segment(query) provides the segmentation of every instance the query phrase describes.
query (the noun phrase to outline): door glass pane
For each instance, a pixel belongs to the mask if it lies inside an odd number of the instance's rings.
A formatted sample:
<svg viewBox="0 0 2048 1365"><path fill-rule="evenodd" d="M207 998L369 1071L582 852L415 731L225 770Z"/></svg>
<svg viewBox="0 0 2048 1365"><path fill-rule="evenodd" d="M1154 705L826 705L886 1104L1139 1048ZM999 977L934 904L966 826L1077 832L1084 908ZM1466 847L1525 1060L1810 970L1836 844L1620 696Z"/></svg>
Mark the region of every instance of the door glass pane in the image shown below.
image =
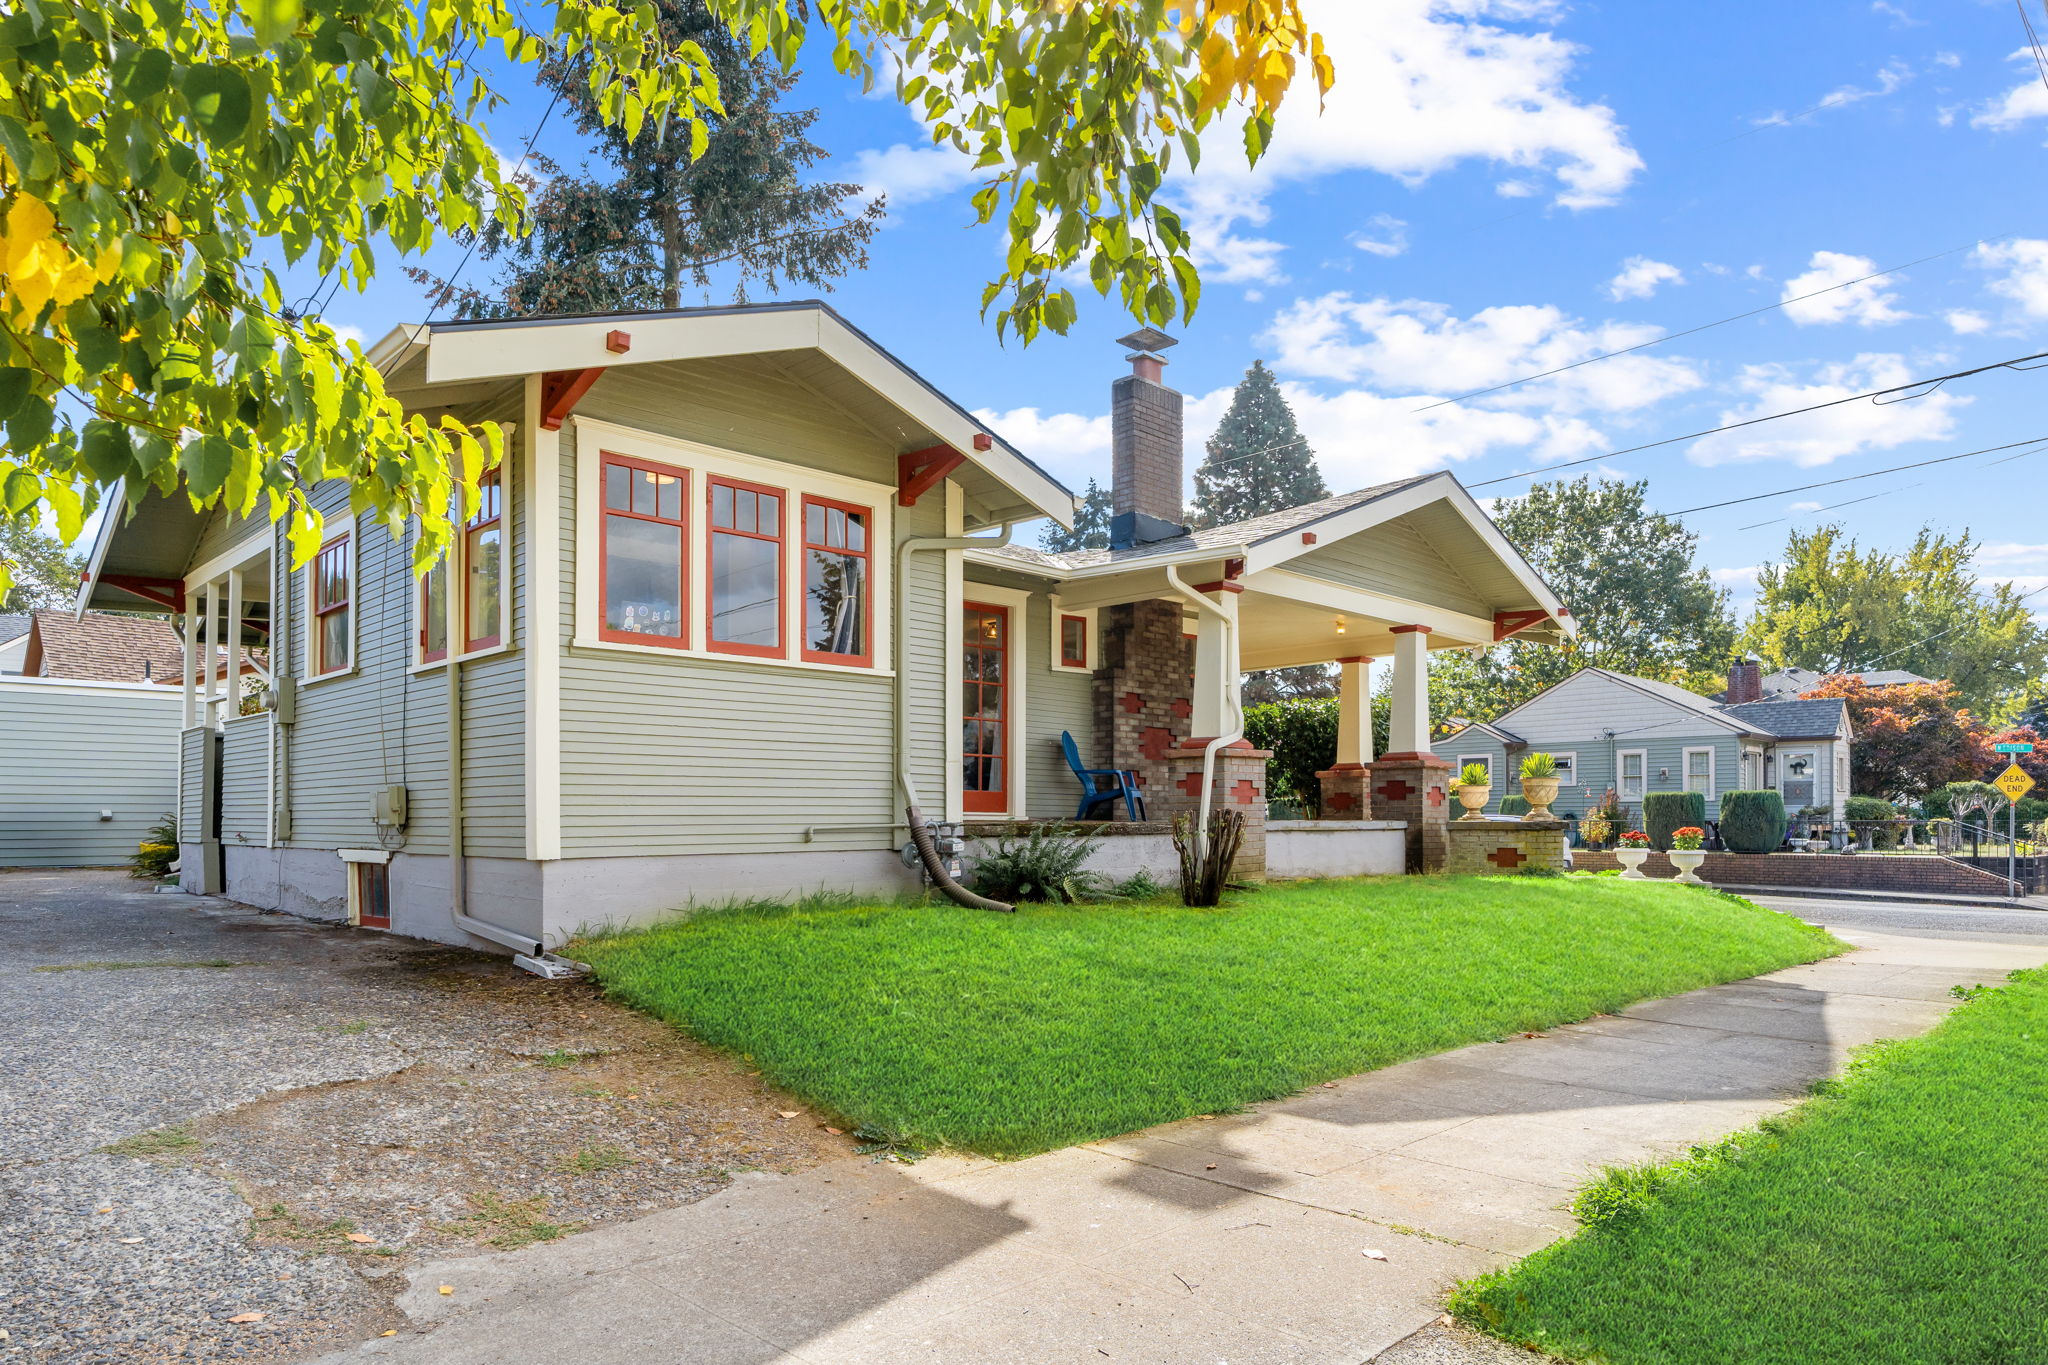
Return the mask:
<svg viewBox="0 0 2048 1365"><path fill-rule="evenodd" d="M806 648L812 652L859 656L867 654L867 559L813 549L806 552ZM814 514L822 510L813 505L808 511Z"/></svg>
<svg viewBox="0 0 2048 1365"><path fill-rule="evenodd" d="M779 645L779 542L725 534L714 534L712 550L712 590L711 639L726 643L746 644L772 648Z"/></svg>
<svg viewBox="0 0 2048 1365"><path fill-rule="evenodd" d="M682 632L682 600L681 591L682 535L680 527L608 514L605 535L605 622L607 630L680 639Z"/></svg>

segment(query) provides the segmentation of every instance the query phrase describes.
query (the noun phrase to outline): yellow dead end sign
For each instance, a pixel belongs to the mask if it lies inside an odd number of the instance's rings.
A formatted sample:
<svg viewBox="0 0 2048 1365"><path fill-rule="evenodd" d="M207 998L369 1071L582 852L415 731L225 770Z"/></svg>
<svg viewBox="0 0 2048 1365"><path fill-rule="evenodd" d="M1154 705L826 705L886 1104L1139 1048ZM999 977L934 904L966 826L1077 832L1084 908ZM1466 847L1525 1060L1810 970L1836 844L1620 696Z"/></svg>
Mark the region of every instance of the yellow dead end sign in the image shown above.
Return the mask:
<svg viewBox="0 0 2048 1365"><path fill-rule="evenodd" d="M1993 784L2011 801L2016 802L2036 785L2035 781L2021 768L2016 764L2012 764L1995 779Z"/></svg>

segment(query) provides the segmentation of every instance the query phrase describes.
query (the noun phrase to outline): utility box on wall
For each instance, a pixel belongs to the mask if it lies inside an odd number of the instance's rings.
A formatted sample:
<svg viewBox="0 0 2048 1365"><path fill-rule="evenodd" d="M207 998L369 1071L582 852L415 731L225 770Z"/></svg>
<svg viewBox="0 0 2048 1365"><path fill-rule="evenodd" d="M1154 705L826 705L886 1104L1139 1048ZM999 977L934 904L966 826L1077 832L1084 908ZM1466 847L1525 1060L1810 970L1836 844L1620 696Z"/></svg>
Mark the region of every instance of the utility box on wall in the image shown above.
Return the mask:
<svg viewBox="0 0 2048 1365"><path fill-rule="evenodd" d="M408 789L405 785L395 784L379 790L374 798L373 819L379 825L395 828L404 827L408 821Z"/></svg>

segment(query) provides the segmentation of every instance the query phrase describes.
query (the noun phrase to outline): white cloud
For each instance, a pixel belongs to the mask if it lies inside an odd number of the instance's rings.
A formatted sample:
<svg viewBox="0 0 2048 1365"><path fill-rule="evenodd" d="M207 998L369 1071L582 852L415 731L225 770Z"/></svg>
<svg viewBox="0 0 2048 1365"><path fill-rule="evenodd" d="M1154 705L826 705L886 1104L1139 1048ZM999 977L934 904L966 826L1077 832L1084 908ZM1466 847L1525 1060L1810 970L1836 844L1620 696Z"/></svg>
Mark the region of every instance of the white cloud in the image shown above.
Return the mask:
<svg viewBox="0 0 2048 1365"><path fill-rule="evenodd" d="M1614 300L1650 298L1663 283L1684 284L1684 276L1679 267L1638 255L1626 259L1619 273L1607 284L1607 294Z"/></svg>
<svg viewBox="0 0 2048 1365"><path fill-rule="evenodd" d="M1971 126L2008 132L2030 119L2048 116L2048 85L2041 80L2030 49L2021 48L2008 57L2021 71L2021 82L2002 96L1986 101L1971 118Z"/></svg>
<svg viewBox="0 0 2048 1365"><path fill-rule="evenodd" d="M1091 475L1107 485L1112 435L1109 417L1042 411L1035 406L1008 410L978 409L972 414L1014 448L1078 491Z"/></svg>
<svg viewBox="0 0 2048 1365"><path fill-rule="evenodd" d="M1758 565L1741 567L1712 569L1708 572L1712 582L1719 586L1736 590L1753 591L1757 585L1757 578L1762 566Z"/></svg>
<svg viewBox="0 0 2048 1365"><path fill-rule="evenodd" d="M2031 565L2048 564L2048 544L2030 544L2011 542L1981 544L1976 555L1977 562L1984 565L2018 564Z"/></svg>
<svg viewBox="0 0 2048 1365"><path fill-rule="evenodd" d="M1502 166L1515 186L1548 185L1558 205L1576 209L1612 203L1643 167L1611 108L1579 99L1569 88L1577 48L1549 31L1511 31L1503 23L1550 20L1557 10L1541 0L1383 0L1367 6L1352 0L1307 0L1305 17L1322 35L1341 76L1320 115L1313 84L1302 74L1280 113L1269 150L1257 168L1247 168L1235 122L1221 120L1207 136L1200 171L1176 176L1173 193L1195 235L1206 272L1222 265L1226 278L1269 280L1277 277L1276 243L1238 240L1231 234L1238 223L1263 224L1267 197L1282 184L1362 170L1389 175L1413 186L1468 159Z"/></svg>
<svg viewBox="0 0 2048 1365"><path fill-rule="evenodd" d="M1789 124L1824 110L1843 107L1874 98L1890 95L1912 80L1914 73L1906 63L1894 58L1874 74L1874 84L1869 86L1846 84L1830 92L1814 105L1797 114L1788 115L1780 110L1752 121L1756 127L1764 127Z"/></svg>
<svg viewBox="0 0 2048 1365"><path fill-rule="evenodd" d="M1379 234L1373 236L1362 230L1351 235L1349 242L1359 250L1382 257L1394 257L1405 253L1408 249L1407 222L1382 212L1374 216L1367 225Z"/></svg>
<svg viewBox="0 0 2048 1365"><path fill-rule="evenodd" d="M2019 238L1999 243L1980 244L1971 254L1971 263L1988 271L2002 272L2002 276L1991 281L1988 287L1993 293L2013 301L2027 317L2048 319L2048 240Z"/></svg>
<svg viewBox="0 0 2048 1365"><path fill-rule="evenodd" d="M917 147L899 143L884 149L865 149L858 153L851 164L851 178L861 184L865 195L887 194L887 208L892 212L928 200L944 197L986 177L975 169L972 158L948 145Z"/></svg>
<svg viewBox="0 0 2048 1365"><path fill-rule="evenodd" d="M1944 320L1956 335L1974 335L1986 331L1990 325L1990 320L1983 314L1974 310L1964 309L1948 310L1944 315Z"/></svg>
<svg viewBox="0 0 2048 1365"><path fill-rule="evenodd" d="M1777 461L1810 468L1865 451L1888 450L1917 441L1948 439L1953 434L1955 409L1972 400L1937 389L1922 398L1880 405L1860 400L1702 438L1689 448L1688 459L1704 467L1746 462ZM1861 354L1851 362L1823 365L1804 381L1785 365L1746 366L1736 385L1752 401L1720 413L1719 425L1727 425L1907 383L1916 377L1898 354Z"/></svg>
<svg viewBox="0 0 2048 1365"><path fill-rule="evenodd" d="M2016 575L2012 576L1992 575L1982 575L1976 581L1980 587L1989 588L2008 584L2013 588L2023 594L2038 593L2048 589L2048 575ZM2041 619L2037 614L2036 621Z"/></svg>
<svg viewBox="0 0 2048 1365"><path fill-rule="evenodd" d="M1526 305L1488 308L1461 320L1443 304L1417 300L1359 299L1337 292L1298 301L1280 312L1265 337L1276 349L1275 368L1292 375L1349 382L1365 381L1380 389L1419 394L1460 393L1506 382L1653 339L1662 329L1638 324L1580 322L1554 307ZM1702 379L1687 360L1638 354L1623 356L1520 387L1489 398L1490 407L1547 407L1560 412L1630 410L1700 386Z"/></svg>
<svg viewBox="0 0 2048 1365"><path fill-rule="evenodd" d="M1817 501L1800 501L1789 505L1787 510L1792 513L1816 512L1824 509L1824 504Z"/></svg>
<svg viewBox="0 0 2048 1365"><path fill-rule="evenodd" d="M1895 307L1897 296L1885 290L1892 277L1881 275L1865 280L1879 269L1871 258L1824 250L1815 252L1806 272L1785 281L1780 299L1790 300L1782 311L1798 325L1853 323L1866 327L1898 322L1914 316ZM1831 290L1812 298L1799 297L1822 290Z"/></svg>
<svg viewBox="0 0 2048 1365"><path fill-rule="evenodd" d="M1932 60L1935 65L1950 69L1958 68L1962 62L1961 56L1956 52L1944 50L1935 52Z"/></svg>
<svg viewBox="0 0 2048 1365"><path fill-rule="evenodd" d="M1892 20L1892 27L1897 28L1916 27L1924 25L1926 21L1917 18L1901 7L1886 0L1874 0L1871 7L1873 13L1885 16Z"/></svg>

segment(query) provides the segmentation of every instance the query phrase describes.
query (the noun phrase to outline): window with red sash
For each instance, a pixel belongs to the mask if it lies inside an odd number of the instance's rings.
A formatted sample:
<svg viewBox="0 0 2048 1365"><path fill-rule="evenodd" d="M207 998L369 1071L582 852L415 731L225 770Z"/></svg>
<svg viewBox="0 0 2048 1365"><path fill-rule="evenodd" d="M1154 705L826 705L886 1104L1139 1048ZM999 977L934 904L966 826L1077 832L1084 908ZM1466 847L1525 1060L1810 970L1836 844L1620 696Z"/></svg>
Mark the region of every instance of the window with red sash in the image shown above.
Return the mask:
<svg viewBox="0 0 2048 1365"><path fill-rule="evenodd" d="M808 495L803 500L803 529L804 595L802 657L807 661L867 666L871 663L871 508Z"/></svg>
<svg viewBox="0 0 2048 1365"><path fill-rule="evenodd" d="M606 640L681 648L688 646L686 615L688 470L616 455L607 452L603 457L604 508L601 594L604 612L600 634Z"/></svg>
<svg viewBox="0 0 2048 1365"><path fill-rule="evenodd" d="M716 652L779 658L787 656L783 638L784 600L784 490L719 476L708 480L707 648Z"/></svg>
<svg viewBox="0 0 2048 1365"><path fill-rule="evenodd" d="M313 628L310 633L313 644L312 672L316 677L346 671L351 665L353 637L352 624L352 541L348 533L326 542L313 562L311 600Z"/></svg>

